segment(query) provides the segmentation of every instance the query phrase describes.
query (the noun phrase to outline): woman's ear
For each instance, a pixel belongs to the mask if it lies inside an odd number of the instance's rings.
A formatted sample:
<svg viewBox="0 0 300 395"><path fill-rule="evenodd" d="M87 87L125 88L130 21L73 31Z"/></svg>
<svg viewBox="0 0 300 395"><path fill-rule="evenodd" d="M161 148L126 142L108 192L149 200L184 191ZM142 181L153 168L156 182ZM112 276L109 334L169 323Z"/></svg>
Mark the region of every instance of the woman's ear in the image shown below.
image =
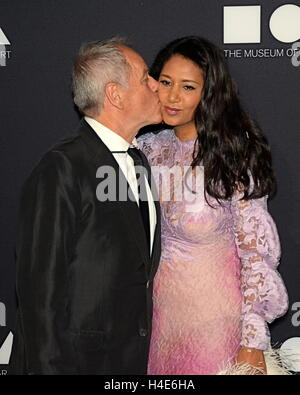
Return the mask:
<svg viewBox="0 0 300 395"><path fill-rule="evenodd" d="M124 96L123 92L124 88L123 86L117 83L111 82L106 85L105 94L106 92L106 97L110 104L119 109L123 109L124 107L123 98L124 100Z"/></svg>

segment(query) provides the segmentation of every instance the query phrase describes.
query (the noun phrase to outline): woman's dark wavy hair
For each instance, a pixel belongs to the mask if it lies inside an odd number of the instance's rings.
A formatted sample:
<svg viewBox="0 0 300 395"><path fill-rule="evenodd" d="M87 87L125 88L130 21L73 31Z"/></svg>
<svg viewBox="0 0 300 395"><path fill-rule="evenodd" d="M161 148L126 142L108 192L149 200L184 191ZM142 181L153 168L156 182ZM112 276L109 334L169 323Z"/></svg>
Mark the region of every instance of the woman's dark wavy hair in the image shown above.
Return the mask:
<svg viewBox="0 0 300 395"><path fill-rule="evenodd" d="M198 135L193 153L192 168L202 163L205 170L205 192L218 200L230 199L237 189L242 189L244 193L243 198L247 200L273 194L276 187L275 175L272 169L272 160L269 146L267 140L256 122L252 120L242 107L240 103L236 86L232 79L223 51L207 40L196 36L190 36L177 39L171 42L158 53L150 70L150 75L158 80L164 64L174 55L180 55L193 61L202 69L204 80L203 96L195 112L195 121ZM250 182L249 172L253 179L253 186Z"/></svg>

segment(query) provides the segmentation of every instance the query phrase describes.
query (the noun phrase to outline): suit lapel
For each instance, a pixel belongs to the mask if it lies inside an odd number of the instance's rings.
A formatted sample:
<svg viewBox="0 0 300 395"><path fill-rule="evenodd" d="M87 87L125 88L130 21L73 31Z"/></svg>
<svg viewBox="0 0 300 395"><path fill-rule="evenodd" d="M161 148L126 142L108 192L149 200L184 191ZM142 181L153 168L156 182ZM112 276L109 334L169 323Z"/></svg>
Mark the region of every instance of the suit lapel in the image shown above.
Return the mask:
<svg viewBox="0 0 300 395"><path fill-rule="evenodd" d="M158 194L154 178L152 174L150 166L146 157L141 150L141 155L143 162L144 167L146 168L148 181L152 194L154 201L156 212L156 216L157 218L152 250L151 260L151 264L149 268L149 274L151 278L153 273L155 273L159 259L161 250L161 219L160 206Z"/></svg>
<svg viewBox="0 0 300 395"><path fill-rule="evenodd" d="M116 176L116 192L117 200L120 193L119 186L122 185L127 185L127 191L130 187L125 176L121 170L117 162L111 152L85 120L82 119L78 132L88 146L90 152L97 167L104 166L110 166L114 169ZM128 200L124 201L119 201L118 207L119 207L123 217L127 223L129 232L131 232L133 241L134 239L139 250L145 264L148 268L150 264L150 257L148 251L148 246L145 232L138 205L135 201Z"/></svg>
<svg viewBox="0 0 300 395"><path fill-rule="evenodd" d="M155 206L156 210L157 220L154 237L152 252L151 261L151 265L149 273L150 278L153 278L157 269L157 267L159 263L161 251L161 220L160 205L159 201L155 200Z"/></svg>

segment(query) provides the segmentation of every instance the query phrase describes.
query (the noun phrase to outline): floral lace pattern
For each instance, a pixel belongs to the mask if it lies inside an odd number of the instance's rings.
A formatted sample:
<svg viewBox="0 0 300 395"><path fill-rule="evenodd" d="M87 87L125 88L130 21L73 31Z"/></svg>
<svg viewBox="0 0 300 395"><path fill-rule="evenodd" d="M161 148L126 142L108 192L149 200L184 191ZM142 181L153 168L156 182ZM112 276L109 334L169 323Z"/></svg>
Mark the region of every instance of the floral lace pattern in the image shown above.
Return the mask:
<svg viewBox="0 0 300 395"><path fill-rule="evenodd" d="M239 257L240 257L242 266L241 277L241 287L243 295L243 306L242 310L243 328L242 344L246 346L261 349L266 349L268 345L269 336L269 332L266 322L270 323L277 318L283 315L287 310L288 302L287 293L279 273L275 270L278 266L281 253L279 240L276 226L267 209L267 197L245 201L240 200L238 195L232 202L231 208L234 221L235 238Z"/></svg>
<svg viewBox="0 0 300 395"><path fill-rule="evenodd" d="M187 195L183 194L183 199L173 199L176 190L185 188L185 179L182 177L172 184L166 184L162 181L175 167L180 170L190 165L194 146L194 140L180 141L172 130L165 130L156 134L151 133L141 136L138 140L139 147L145 153L152 168L161 201L162 217L162 258L154 281L153 300L154 304L152 337L151 341L148 372L152 374L213 374L229 362L233 363L240 344L264 350L269 346L269 332L266 322L270 322L284 313L287 308L287 294L281 278L276 270L280 255L280 246L275 224L267 210L267 198L248 201L241 200L238 194L230 201L224 201L220 205L210 196L207 203L204 198L204 170L197 172L197 186L202 186L202 190L196 189L199 199L187 201ZM161 198L166 189L169 193L170 199Z"/></svg>

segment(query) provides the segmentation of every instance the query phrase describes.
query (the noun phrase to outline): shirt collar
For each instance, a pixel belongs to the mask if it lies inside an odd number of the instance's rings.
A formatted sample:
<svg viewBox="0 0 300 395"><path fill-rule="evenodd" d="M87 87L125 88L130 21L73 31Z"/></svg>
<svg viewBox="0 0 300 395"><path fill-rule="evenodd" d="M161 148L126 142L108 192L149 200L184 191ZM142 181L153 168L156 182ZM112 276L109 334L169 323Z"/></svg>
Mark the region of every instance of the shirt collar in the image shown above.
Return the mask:
<svg viewBox="0 0 300 395"><path fill-rule="evenodd" d="M137 142L136 138L133 139L132 144L128 143L125 139L96 120L87 116L83 117L86 121L92 128L107 147L111 151L127 151L129 147L137 147Z"/></svg>

